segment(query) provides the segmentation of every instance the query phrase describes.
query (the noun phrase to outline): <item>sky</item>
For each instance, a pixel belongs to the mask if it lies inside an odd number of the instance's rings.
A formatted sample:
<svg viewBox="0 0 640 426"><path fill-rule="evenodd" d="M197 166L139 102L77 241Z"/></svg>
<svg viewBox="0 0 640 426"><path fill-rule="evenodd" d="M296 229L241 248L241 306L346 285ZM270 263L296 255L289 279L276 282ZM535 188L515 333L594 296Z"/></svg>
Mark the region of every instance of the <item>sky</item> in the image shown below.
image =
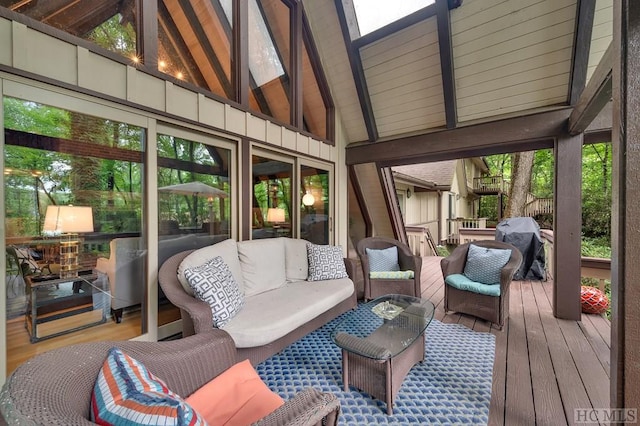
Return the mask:
<svg viewBox="0 0 640 426"><path fill-rule="evenodd" d="M353 0L360 30L360 35L364 35L414 12L434 2L434 0Z"/></svg>

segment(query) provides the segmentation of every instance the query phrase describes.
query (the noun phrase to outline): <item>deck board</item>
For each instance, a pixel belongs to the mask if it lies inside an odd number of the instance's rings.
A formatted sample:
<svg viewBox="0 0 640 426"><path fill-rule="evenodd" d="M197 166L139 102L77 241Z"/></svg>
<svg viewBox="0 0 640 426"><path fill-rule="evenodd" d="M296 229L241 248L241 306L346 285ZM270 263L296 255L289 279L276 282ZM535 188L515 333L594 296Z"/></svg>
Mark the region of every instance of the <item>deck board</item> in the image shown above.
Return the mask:
<svg viewBox="0 0 640 426"><path fill-rule="evenodd" d="M602 316L583 314L580 322L556 319L553 315L551 298L553 282L525 281L512 283L510 303L510 317L501 331L491 324L467 315L444 311L444 285L438 257L424 257L423 261L422 278L422 296L431 300L436 307L435 318L445 323L459 323L480 332L492 332L496 337L496 343L491 400L489 414L489 425L533 424L552 425L573 424L574 408L600 408L609 406L610 322Z"/></svg>

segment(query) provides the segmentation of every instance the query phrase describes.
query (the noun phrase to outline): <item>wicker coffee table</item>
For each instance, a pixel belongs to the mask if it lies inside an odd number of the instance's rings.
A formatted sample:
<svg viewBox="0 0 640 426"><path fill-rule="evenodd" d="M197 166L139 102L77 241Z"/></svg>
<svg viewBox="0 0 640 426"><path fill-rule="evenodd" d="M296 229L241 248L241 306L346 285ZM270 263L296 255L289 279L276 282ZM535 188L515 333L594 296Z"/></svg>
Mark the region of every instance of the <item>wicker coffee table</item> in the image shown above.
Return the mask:
<svg viewBox="0 0 640 426"><path fill-rule="evenodd" d="M350 384L378 399L386 402L388 415L392 414L394 400L407 374L416 363L425 360L425 330L433 318L435 306L428 300L402 295L391 294L383 296L361 306L355 311L348 312L345 318L336 327L332 333L332 339L342 350L343 377L344 389L348 392Z"/></svg>

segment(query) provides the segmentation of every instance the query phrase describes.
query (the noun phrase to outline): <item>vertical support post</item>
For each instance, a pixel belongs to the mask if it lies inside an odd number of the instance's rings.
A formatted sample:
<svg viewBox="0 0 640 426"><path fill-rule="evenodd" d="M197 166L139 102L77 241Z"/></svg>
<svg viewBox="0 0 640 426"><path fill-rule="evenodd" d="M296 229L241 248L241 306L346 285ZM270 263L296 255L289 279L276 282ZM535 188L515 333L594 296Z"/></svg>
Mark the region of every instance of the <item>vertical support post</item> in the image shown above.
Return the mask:
<svg viewBox="0 0 640 426"><path fill-rule="evenodd" d="M581 317L580 293L581 285L580 275L581 271L581 178L583 134L574 136L562 135L555 140L554 159L555 168L554 195L554 267L553 312L555 317L565 319L579 321Z"/></svg>
<svg viewBox="0 0 640 426"><path fill-rule="evenodd" d="M612 69L613 82L612 143L613 150L612 203L612 253L611 276L612 297L611 382L610 386L611 406L615 408L640 408L640 350L640 310L638 304L640 297L640 263L636 254L640 248L638 236L640 203L640 122L639 118L640 100L640 3L632 1L614 2L613 40L614 52L614 63Z"/></svg>

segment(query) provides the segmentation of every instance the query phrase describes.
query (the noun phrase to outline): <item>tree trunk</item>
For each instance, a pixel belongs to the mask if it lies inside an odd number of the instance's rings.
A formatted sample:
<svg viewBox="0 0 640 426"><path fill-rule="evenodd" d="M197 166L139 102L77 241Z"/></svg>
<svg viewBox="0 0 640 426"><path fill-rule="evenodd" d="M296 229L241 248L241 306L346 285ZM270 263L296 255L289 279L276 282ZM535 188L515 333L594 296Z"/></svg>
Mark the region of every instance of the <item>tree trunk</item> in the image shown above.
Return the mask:
<svg viewBox="0 0 640 426"><path fill-rule="evenodd" d="M513 154L512 172L509 197L505 213L505 217L513 217L524 216L527 195L530 191L531 183L531 176L535 154L534 150Z"/></svg>

